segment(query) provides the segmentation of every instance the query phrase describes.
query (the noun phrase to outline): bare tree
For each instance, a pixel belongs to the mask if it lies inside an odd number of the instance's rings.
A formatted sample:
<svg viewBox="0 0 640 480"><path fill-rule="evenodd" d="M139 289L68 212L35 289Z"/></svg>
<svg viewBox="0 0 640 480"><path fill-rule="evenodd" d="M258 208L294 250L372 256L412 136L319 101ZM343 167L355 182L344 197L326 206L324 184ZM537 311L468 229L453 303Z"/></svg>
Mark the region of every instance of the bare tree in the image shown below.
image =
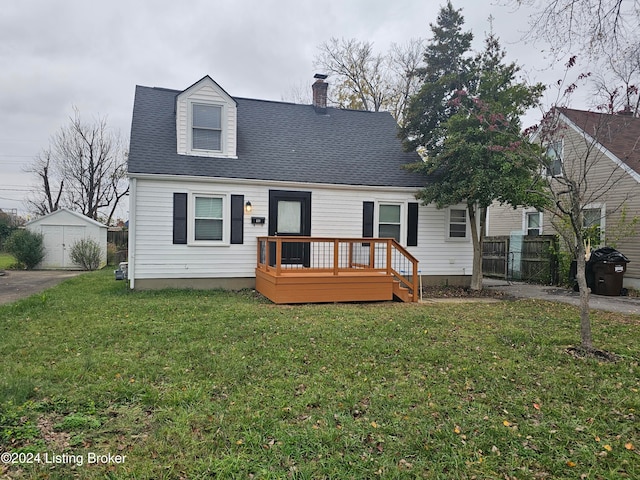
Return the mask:
<svg viewBox="0 0 640 480"><path fill-rule="evenodd" d="M330 92L330 101L339 107L375 111L389 111L399 122L408 98L419 89L418 69L421 65L423 52L422 40L414 39L403 45L393 44L389 52L385 54L374 53L373 42L362 42L355 39L342 39L332 38L319 46L319 52L315 60L316 67L333 76L333 86Z"/></svg>
<svg viewBox="0 0 640 480"><path fill-rule="evenodd" d="M599 239L593 239L585 218L588 211L599 205L606 206L605 216L609 217L621 209L629 196L619 188L620 182L626 175L625 171L614 164L602 151L602 145L612 148L618 145L632 157L640 156L640 147L637 142L630 145L624 140L631 128L640 132L640 120L626 115L615 115L560 108L553 108L543 119L537 131L538 140L546 152L541 158L541 166L544 173L540 180L544 182L547 201L545 210L552 216L552 221L577 264L577 279L580 295L580 323L581 345L585 351L593 351L589 305L590 292L586 276L586 260L589 255L592 239L599 244Z"/></svg>
<svg viewBox="0 0 640 480"><path fill-rule="evenodd" d="M423 39L418 38L410 40L404 44L400 45L392 43L388 59L389 68L392 73L393 81L390 88L391 94L388 104L388 109L400 125L402 123L403 115L410 98L419 91L421 84L421 80L419 72L424 63L424 57L425 45Z"/></svg>
<svg viewBox="0 0 640 480"><path fill-rule="evenodd" d="M52 156L51 149L47 149L38 155L30 166L26 169L27 173L33 173L38 179L39 187L33 191L30 197L26 200L29 210L39 216L45 215L54 211L58 210L63 190L64 182L59 173L52 164L51 158Z"/></svg>
<svg viewBox="0 0 640 480"><path fill-rule="evenodd" d="M637 43L637 39L640 27L640 0L506 0L502 3L509 5L533 7L535 13L530 16L530 27L528 35L533 38L543 40L549 43L554 54L558 57L576 50L582 50L594 55L598 55L605 51L624 47L629 40L636 39L633 43Z"/></svg>
<svg viewBox="0 0 640 480"><path fill-rule="evenodd" d="M97 118L91 124L82 121L79 111L74 108L74 115L70 119L69 124L63 127L52 137L49 148L39 156L29 170L38 176L40 187L28 201L28 205L38 214L42 215L56 210L62 206L70 208L96 220L102 216L110 223L119 202L128 192L129 187L126 178L126 156L120 136L110 131L105 118ZM58 193L54 196L51 186L58 183Z"/></svg>
<svg viewBox="0 0 640 480"><path fill-rule="evenodd" d="M281 101L286 102L308 105L312 103L312 98L311 89L307 83L303 82L298 84L294 84L290 85L287 91L281 95Z"/></svg>
<svg viewBox="0 0 640 480"><path fill-rule="evenodd" d="M598 110L613 114L621 112L638 117L640 116L640 52L635 48L629 48L624 51L614 51L606 53L603 57L603 66L602 71L594 76L593 81L595 99L599 102L596 106Z"/></svg>

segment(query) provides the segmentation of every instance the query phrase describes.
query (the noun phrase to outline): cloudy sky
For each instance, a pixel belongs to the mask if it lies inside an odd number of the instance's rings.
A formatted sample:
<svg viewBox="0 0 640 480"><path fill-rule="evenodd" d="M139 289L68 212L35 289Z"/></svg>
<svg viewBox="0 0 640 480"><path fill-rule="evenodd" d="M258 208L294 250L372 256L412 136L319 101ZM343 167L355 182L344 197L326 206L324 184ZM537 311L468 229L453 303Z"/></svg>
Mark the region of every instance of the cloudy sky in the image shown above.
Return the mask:
<svg viewBox="0 0 640 480"><path fill-rule="evenodd" d="M135 84L183 89L208 74L233 96L281 101L293 88L311 84L315 71L313 61L318 45L332 37L354 38L373 42L377 51L386 52L391 43L403 43L415 37L430 38L429 23L434 23L443 0L180 0L111 0L102 2L82 0L3 0L0 14L0 209L16 208L22 214L27 214L23 201L35 179L23 171L48 144L50 137L69 120L75 105L84 119L106 117L110 127L128 138ZM484 33L489 30L489 16L493 16L493 26L511 60L517 61L530 80L552 82L562 74L562 64L550 70L542 52L545 46L520 41L528 26L528 12L497 5L495 0L453 0L454 7L463 9L466 29L475 33L475 48L480 49Z"/></svg>

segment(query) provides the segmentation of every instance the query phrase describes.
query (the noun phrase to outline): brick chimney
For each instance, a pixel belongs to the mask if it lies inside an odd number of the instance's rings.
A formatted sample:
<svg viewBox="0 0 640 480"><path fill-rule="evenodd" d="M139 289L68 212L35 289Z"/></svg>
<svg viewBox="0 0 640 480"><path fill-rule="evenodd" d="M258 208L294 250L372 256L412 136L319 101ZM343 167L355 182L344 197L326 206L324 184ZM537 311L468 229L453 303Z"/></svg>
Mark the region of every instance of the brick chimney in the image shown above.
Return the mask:
<svg viewBox="0 0 640 480"><path fill-rule="evenodd" d="M327 77L327 75L317 73L313 77L317 80L312 84L313 98L313 105L317 113L325 114L327 109L327 94L328 84L324 81Z"/></svg>

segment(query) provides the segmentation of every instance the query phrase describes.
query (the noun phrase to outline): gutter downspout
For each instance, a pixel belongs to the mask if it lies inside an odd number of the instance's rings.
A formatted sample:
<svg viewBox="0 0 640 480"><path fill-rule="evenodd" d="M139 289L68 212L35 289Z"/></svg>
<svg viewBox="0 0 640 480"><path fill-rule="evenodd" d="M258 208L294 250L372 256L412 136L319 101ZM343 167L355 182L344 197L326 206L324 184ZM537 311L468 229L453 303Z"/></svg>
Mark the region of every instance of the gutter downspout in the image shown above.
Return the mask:
<svg viewBox="0 0 640 480"><path fill-rule="evenodd" d="M128 277L130 289L134 289L135 283L135 258L136 236L136 207L137 185L137 178L130 178L130 193L129 204L130 208L129 217L129 228L128 251Z"/></svg>

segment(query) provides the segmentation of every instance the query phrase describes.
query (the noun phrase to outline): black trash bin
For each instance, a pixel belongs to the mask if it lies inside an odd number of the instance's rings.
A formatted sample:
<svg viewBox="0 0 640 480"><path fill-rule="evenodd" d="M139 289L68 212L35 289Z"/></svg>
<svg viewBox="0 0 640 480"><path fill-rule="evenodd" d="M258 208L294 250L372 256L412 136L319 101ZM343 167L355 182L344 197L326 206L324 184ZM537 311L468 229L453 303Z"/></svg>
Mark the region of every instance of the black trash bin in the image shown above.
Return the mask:
<svg viewBox="0 0 640 480"><path fill-rule="evenodd" d="M603 247L592 252L589 260L587 263L587 277L591 276L592 285L588 285L593 293L606 296L619 296L623 294L623 279L627 264L629 261L627 257L618 251L610 247Z"/></svg>

